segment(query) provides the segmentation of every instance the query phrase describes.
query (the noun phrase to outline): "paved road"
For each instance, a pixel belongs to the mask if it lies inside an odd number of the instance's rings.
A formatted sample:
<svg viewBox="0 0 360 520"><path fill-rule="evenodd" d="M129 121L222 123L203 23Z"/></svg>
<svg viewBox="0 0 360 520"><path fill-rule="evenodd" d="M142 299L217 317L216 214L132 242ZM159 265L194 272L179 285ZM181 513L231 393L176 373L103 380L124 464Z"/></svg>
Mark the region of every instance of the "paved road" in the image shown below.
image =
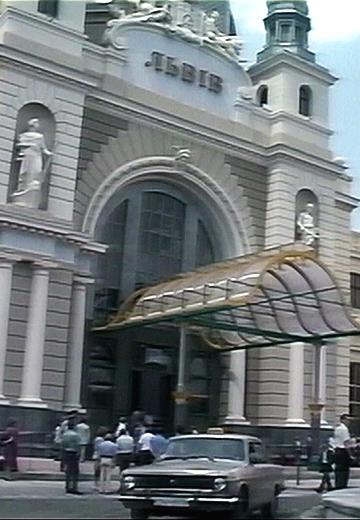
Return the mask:
<svg viewBox="0 0 360 520"><path fill-rule="evenodd" d="M0 519L57 519L82 519L86 518L117 519L129 519L129 514L117 499L117 495L100 495L93 492L92 482L81 482L80 488L85 494L81 496L71 496L64 494L64 483L57 481L10 481L0 480ZM298 517L299 510L309 509L318 503L318 497L316 493L300 490L289 490L282 495L280 505L279 518Z"/></svg>

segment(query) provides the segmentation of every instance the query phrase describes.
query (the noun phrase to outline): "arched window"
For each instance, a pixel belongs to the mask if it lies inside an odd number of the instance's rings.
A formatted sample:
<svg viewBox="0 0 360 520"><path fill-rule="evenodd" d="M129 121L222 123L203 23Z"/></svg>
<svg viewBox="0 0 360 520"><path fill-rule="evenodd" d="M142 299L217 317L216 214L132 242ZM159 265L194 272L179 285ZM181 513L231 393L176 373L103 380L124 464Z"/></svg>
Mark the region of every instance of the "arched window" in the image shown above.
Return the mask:
<svg viewBox="0 0 360 520"><path fill-rule="evenodd" d="M268 104L268 87L265 85L264 85L260 87L258 91L258 105L262 107L263 106Z"/></svg>
<svg viewBox="0 0 360 520"><path fill-rule="evenodd" d="M302 85L299 90L299 112L301 115L309 117L312 113L312 91L310 87L306 85Z"/></svg>
<svg viewBox="0 0 360 520"><path fill-rule="evenodd" d="M214 230L208 215L199 208L198 202L189 195L160 184L149 184L131 187L118 202L114 197L114 206L110 203L108 209L104 211L96 234L98 239L109 246L106 254L98 257L96 264L96 274L94 315L99 323L115 311L131 292L175 275L215 261L216 257L214 246Z"/></svg>

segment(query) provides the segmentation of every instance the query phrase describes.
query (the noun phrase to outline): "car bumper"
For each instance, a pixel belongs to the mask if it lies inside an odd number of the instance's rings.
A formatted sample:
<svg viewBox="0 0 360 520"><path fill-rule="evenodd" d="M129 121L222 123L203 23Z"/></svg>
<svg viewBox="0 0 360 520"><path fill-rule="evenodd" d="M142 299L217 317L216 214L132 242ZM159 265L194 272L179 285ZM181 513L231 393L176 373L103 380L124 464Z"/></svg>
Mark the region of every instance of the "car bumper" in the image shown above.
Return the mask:
<svg viewBox="0 0 360 520"><path fill-rule="evenodd" d="M132 509L176 509L183 508L184 510L231 510L235 507L239 500L238 498L234 497L225 498L227 497L182 497L178 496L174 497L154 496L149 497L143 496L136 496L120 495L119 499L125 507Z"/></svg>

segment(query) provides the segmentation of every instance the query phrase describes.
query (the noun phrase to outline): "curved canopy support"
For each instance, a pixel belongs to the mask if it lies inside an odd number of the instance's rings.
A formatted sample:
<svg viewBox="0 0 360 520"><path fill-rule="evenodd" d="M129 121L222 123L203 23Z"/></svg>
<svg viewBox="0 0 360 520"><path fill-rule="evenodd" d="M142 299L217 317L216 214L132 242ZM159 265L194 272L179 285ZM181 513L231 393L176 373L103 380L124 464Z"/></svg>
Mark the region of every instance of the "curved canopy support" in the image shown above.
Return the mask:
<svg viewBox="0 0 360 520"><path fill-rule="evenodd" d="M230 350L234 349L284 344L297 341L312 342L344 336L360 335L360 327L350 315L334 278L330 271L310 250L283 250L270 256L268 251L258 255L250 255L207 266L190 273L180 275L170 280L141 290L131 296L123 305L117 314L106 326L94 330L109 331L163 322L187 323L200 328L205 338L210 344Z"/></svg>

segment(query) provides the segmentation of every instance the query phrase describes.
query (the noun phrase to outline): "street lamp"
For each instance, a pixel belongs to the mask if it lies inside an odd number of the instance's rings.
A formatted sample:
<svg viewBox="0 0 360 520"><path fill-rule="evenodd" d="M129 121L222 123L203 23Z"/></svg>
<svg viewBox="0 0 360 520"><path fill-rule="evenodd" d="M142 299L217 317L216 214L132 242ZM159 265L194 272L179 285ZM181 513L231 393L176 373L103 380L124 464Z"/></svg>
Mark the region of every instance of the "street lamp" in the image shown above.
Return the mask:
<svg viewBox="0 0 360 520"><path fill-rule="evenodd" d="M314 375L313 384L312 401L309 406L311 417L310 425L311 427L312 447L310 459L308 462L309 466L317 465L319 460L320 452L321 415L322 411L325 405L320 402L320 384L321 362L321 354L323 346L324 346L321 340L314 343Z"/></svg>

